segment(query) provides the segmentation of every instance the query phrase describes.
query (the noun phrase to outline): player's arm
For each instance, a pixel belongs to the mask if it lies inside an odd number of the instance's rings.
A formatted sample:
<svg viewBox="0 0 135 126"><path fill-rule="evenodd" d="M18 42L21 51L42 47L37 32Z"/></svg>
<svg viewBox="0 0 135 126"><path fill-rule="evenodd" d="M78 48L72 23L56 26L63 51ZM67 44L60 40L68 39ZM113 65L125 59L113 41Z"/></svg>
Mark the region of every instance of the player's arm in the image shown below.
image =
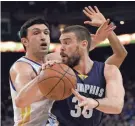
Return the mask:
<svg viewBox="0 0 135 126"><path fill-rule="evenodd" d="M113 55L108 58L105 62L106 63L111 65L115 65L119 68L123 62L127 55L127 52L123 45L120 43L120 41L114 32L111 32L108 37L108 39L111 45L113 51Z"/></svg>
<svg viewBox="0 0 135 126"><path fill-rule="evenodd" d="M96 108L96 109L105 113L112 114L117 114L121 113L123 107L124 101L124 99L125 91L123 86L122 77L119 70L116 66L112 65L107 65L106 63L104 71L104 75L106 80L106 91L105 98L99 99L88 98L81 95L77 92L78 91L73 90L73 94L77 97L80 102L79 107L81 107L83 106L84 108L82 112L83 115L86 111L86 110Z"/></svg>
<svg viewBox="0 0 135 126"><path fill-rule="evenodd" d="M110 19L107 19L98 29L95 34L96 35L92 34L91 35L91 40L92 38L90 49L90 51L94 49L99 43L103 41L107 38L108 38L108 37L116 27L116 26L113 25L113 23L110 23Z"/></svg>
<svg viewBox="0 0 135 126"><path fill-rule="evenodd" d="M106 61L107 65L108 64L116 65L117 67L121 67L120 66L124 60L127 55L127 52L123 45L122 45L117 37L113 31L109 34L108 39L111 45L113 51L113 55L109 57ZM100 27L106 20L102 13L99 10L95 5L93 10L93 8L89 6L90 7L85 7L85 9L83 11L86 16L92 20L90 21L86 21L83 23L88 24L92 26ZM97 45L98 44L105 39L106 36L107 38L108 33L107 35L100 35L102 36L98 38L100 39L96 39L99 41L92 41L92 45L91 43L92 47L91 45L90 51L94 49ZM103 32L101 33L103 34Z"/></svg>
<svg viewBox="0 0 135 126"><path fill-rule="evenodd" d="M107 65L106 63L104 70L104 74L106 82L106 93L105 98L101 99L98 99L99 105L97 108L99 110L105 113L113 114L117 114L121 113L124 103L125 90L124 90L122 78L121 74L119 70L116 66L112 65Z"/></svg>
<svg viewBox="0 0 135 126"><path fill-rule="evenodd" d="M10 71L10 75L16 90L18 93L17 97L16 98L15 102L18 108L19 107L24 107L34 102L39 100L43 97L38 88L38 80L39 82L38 78L30 65L26 63L19 62L17 63L12 67Z"/></svg>

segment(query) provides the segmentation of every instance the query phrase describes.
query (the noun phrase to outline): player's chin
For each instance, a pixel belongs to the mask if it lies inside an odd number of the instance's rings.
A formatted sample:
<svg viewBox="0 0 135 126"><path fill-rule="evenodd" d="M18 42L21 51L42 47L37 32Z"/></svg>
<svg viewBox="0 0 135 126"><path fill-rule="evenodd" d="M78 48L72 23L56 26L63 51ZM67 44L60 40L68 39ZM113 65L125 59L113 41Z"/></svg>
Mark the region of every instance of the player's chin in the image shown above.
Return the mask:
<svg viewBox="0 0 135 126"><path fill-rule="evenodd" d="M48 49L43 49L45 50L40 50L41 53L43 53L47 54L48 53Z"/></svg>
<svg viewBox="0 0 135 126"><path fill-rule="evenodd" d="M64 58L62 58L62 63L67 64L68 64L68 59Z"/></svg>

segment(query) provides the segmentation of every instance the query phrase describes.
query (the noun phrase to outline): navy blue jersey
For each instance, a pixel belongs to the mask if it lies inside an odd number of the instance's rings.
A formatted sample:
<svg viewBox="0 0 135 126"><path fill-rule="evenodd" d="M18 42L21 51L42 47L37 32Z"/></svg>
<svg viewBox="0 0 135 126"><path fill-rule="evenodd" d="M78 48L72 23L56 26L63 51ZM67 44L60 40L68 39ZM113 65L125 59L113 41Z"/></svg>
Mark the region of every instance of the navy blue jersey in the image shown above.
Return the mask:
<svg viewBox="0 0 135 126"><path fill-rule="evenodd" d="M80 108L78 105L78 101L77 98L73 95L68 98L64 100L60 101L55 101L51 110L49 111L51 112L49 120L50 121L52 124L51 126L53 126L53 124L50 120L54 120L56 116L58 123L59 121L59 126L99 126L99 124L102 118L102 115L103 113L95 109L86 110L88 111L83 115L82 114L82 109L84 108ZM80 75L75 71L77 78L77 90L81 95L92 98L97 99L104 98L105 96L105 91L106 85L104 75L104 63L103 63L95 61L94 62L93 66L90 72L86 75Z"/></svg>

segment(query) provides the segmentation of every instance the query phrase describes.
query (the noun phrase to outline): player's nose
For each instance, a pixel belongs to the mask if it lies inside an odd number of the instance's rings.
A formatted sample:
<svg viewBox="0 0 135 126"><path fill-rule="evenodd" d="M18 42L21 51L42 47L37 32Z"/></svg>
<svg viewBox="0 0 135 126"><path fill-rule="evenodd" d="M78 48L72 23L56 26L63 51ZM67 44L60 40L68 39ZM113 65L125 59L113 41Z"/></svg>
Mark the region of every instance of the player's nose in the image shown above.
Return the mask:
<svg viewBox="0 0 135 126"><path fill-rule="evenodd" d="M41 33L41 37L40 35L41 39L41 41L45 41L46 39L46 37L44 33Z"/></svg>
<svg viewBox="0 0 135 126"><path fill-rule="evenodd" d="M65 49L64 45L61 45L60 51L63 51L61 52L65 51Z"/></svg>

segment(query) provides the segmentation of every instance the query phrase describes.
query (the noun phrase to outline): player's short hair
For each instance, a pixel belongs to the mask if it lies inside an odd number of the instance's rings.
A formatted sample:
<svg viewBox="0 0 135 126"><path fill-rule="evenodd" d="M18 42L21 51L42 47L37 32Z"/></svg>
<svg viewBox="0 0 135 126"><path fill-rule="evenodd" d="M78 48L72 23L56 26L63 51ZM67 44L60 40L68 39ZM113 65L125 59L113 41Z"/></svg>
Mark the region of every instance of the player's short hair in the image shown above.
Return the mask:
<svg viewBox="0 0 135 126"><path fill-rule="evenodd" d="M24 37L27 37L27 29L33 25L38 24L43 24L47 26L49 30L49 23L48 25L47 21L44 21L46 20L42 17L35 17L33 18L32 18L28 20L24 23L20 29L19 33L19 37L20 39ZM26 49L26 48L23 44L25 51Z"/></svg>
<svg viewBox="0 0 135 126"><path fill-rule="evenodd" d="M89 53L89 51L91 43L91 38L89 30L85 27L80 25L71 25L73 26L69 26L65 28L62 32L62 34L71 32L75 33L76 36L79 42L80 41L87 40L88 42L88 47L87 48Z"/></svg>

